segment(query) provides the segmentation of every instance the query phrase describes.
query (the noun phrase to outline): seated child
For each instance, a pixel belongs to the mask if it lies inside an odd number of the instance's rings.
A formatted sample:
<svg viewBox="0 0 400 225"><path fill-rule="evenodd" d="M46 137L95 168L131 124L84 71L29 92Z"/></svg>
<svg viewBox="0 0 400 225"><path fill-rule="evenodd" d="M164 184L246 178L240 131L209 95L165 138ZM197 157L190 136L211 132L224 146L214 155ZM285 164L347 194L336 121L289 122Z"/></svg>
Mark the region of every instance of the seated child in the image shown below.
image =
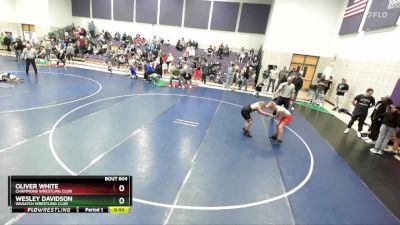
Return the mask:
<svg viewBox="0 0 400 225"><path fill-rule="evenodd" d="M160 80L161 76L160 74L156 73L151 73L153 74L149 75L149 77L151 80L153 84L158 84Z"/></svg>
<svg viewBox="0 0 400 225"><path fill-rule="evenodd" d="M130 78L133 79L137 79L138 77L136 73L136 70L134 66L132 65L129 66L129 70Z"/></svg>
<svg viewBox="0 0 400 225"><path fill-rule="evenodd" d="M62 62L64 67L65 65L65 61L66 63L65 57L66 55L64 51L62 50L61 50L56 53L57 61L57 65L56 63L57 67L61 61Z"/></svg>
<svg viewBox="0 0 400 225"><path fill-rule="evenodd" d="M180 73L179 69L175 69L171 71L170 78L170 83L169 87L170 87L174 86L172 84L172 80L178 80L179 82L179 88L180 86Z"/></svg>
<svg viewBox="0 0 400 225"><path fill-rule="evenodd" d="M112 75L112 62L109 60L107 63L107 67L108 73L109 71Z"/></svg>

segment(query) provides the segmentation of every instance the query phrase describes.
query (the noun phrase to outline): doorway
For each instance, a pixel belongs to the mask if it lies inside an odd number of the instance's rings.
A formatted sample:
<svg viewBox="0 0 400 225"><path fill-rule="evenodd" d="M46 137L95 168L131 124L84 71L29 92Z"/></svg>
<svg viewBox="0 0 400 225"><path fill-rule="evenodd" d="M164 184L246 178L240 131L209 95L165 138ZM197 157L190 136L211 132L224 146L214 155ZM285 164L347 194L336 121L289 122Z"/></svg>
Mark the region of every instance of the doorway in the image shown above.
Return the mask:
<svg viewBox="0 0 400 225"><path fill-rule="evenodd" d="M295 69L301 73L303 78L303 89L308 89L310 86L314 76L319 59L319 56L314 56L297 54L293 54L290 66L290 69Z"/></svg>
<svg viewBox="0 0 400 225"><path fill-rule="evenodd" d="M35 27L35 25L27 24L22 24L23 38L24 40L29 41L31 42L36 40Z"/></svg>

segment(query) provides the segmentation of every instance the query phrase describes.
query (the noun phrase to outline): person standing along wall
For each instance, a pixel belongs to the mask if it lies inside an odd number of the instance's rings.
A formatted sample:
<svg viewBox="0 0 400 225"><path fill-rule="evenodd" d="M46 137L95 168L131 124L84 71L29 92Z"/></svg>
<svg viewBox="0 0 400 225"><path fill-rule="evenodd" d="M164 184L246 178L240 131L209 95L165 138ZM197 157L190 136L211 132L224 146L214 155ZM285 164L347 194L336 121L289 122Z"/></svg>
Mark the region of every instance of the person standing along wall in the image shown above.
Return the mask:
<svg viewBox="0 0 400 225"><path fill-rule="evenodd" d="M19 36L14 43L16 56L16 60L17 62L21 60L21 54L24 48L24 46Z"/></svg>
<svg viewBox="0 0 400 225"><path fill-rule="evenodd" d="M342 108L342 104L344 97L345 93L349 90L349 87L347 83L346 84L347 80L343 78L342 77L342 82L337 86L336 90L335 107L331 110L334 110L332 111L339 110L339 113Z"/></svg>
<svg viewBox="0 0 400 225"><path fill-rule="evenodd" d="M357 135L360 139L361 137L361 132L363 128L364 122L367 117L369 108L373 107L375 104L375 100L373 96L372 97L373 92L374 92L372 88L368 88L366 91L366 94L362 94L358 95L353 99L352 103L355 107L353 111L351 119L348 124L346 129L343 133L348 134L350 129L356 120L358 120L358 130Z"/></svg>
<svg viewBox="0 0 400 225"><path fill-rule="evenodd" d="M396 134L396 128L400 126L400 107L395 108L392 104L389 112L384 113L383 123L380 129L379 136L375 144L374 148L370 148L370 152L377 154L383 154L383 151L386 147L391 137Z"/></svg>
<svg viewBox="0 0 400 225"><path fill-rule="evenodd" d="M273 66L275 67L270 71L269 84L268 82L267 92L268 92L271 85L272 83L272 91L270 92L274 92L275 88L275 82L277 78L278 80L278 77L277 66Z"/></svg>
<svg viewBox="0 0 400 225"><path fill-rule="evenodd" d="M288 70L287 72L286 65L279 73L278 78L278 82L274 91L276 92L276 91L282 82L283 83L287 81L288 74Z"/></svg>

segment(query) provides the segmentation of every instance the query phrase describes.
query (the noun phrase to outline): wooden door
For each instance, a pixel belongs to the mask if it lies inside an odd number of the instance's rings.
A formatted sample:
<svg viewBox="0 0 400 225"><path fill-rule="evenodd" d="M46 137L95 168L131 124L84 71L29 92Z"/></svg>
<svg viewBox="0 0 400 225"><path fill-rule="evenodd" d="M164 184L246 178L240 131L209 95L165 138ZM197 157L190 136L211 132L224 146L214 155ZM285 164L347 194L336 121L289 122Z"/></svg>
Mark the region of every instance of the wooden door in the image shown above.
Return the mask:
<svg viewBox="0 0 400 225"><path fill-rule="evenodd" d="M310 86L312 82L316 69L317 63L318 65L319 57L317 56L312 56L296 54L293 54L291 63L289 69L292 70L296 70L302 73L303 81L303 89L308 89Z"/></svg>
<svg viewBox="0 0 400 225"><path fill-rule="evenodd" d="M311 84L315 73L316 67L314 66L305 65L303 71L303 87L304 89L308 89L309 88Z"/></svg>

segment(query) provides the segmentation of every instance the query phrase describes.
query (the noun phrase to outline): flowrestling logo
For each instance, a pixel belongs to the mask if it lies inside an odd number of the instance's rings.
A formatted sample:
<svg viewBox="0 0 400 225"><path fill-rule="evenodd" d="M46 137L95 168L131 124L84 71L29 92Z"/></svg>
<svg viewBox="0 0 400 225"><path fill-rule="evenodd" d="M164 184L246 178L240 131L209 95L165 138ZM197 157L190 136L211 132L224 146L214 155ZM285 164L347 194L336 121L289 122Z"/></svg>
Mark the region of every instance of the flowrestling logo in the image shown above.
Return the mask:
<svg viewBox="0 0 400 225"><path fill-rule="evenodd" d="M387 9L389 9L400 8L400 0L389 0L389 3Z"/></svg>
<svg viewBox="0 0 400 225"><path fill-rule="evenodd" d="M373 0L369 9L366 20L364 24L364 31L374 30L380 28L385 28L396 25L396 23L400 14L400 0Z"/></svg>

